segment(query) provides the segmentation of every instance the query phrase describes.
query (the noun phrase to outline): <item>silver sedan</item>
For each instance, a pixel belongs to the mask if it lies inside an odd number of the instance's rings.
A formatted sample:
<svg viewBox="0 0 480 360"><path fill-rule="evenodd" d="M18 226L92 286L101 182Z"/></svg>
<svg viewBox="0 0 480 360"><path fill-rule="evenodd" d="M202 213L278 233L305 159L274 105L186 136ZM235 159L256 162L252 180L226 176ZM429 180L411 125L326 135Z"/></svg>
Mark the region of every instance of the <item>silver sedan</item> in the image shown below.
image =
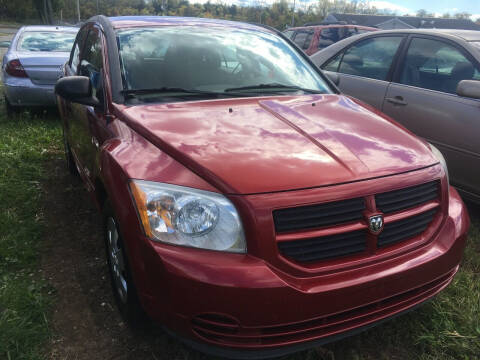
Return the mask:
<svg viewBox="0 0 480 360"><path fill-rule="evenodd" d="M54 91L54 86L61 73L61 68L68 59L78 28L74 27L46 26L26 26L19 29L15 35L2 61L2 79L4 86L4 95L8 111L16 110L25 106L36 106L41 107L54 106L56 102Z"/></svg>

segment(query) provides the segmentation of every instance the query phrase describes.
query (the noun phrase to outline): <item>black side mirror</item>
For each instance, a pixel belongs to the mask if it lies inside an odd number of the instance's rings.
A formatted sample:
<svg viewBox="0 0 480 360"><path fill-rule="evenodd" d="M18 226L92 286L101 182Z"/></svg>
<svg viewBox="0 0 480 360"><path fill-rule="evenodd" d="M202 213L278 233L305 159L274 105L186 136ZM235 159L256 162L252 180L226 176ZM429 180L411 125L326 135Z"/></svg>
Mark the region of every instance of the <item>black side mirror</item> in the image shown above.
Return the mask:
<svg viewBox="0 0 480 360"><path fill-rule="evenodd" d="M0 41L0 48L8 48L10 46L11 42L12 41Z"/></svg>
<svg viewBox="0 0 480 360"><path fill-rule="evenodd" d="M456 91L457 95L464 97L472 98L476 99L480 99L480 81L476 80L463 80L458 83Z"/></svg>
<svg viewBox="0 0 480 360"><path fill-rule="evenodd" d="M100 101L96 97L92 96L92 86L89 78L84 76L67 76L69 77L64 77L58 80L55 86L55 90L56 94L69 101L85 105L97 107L101 106Z"/></svg>

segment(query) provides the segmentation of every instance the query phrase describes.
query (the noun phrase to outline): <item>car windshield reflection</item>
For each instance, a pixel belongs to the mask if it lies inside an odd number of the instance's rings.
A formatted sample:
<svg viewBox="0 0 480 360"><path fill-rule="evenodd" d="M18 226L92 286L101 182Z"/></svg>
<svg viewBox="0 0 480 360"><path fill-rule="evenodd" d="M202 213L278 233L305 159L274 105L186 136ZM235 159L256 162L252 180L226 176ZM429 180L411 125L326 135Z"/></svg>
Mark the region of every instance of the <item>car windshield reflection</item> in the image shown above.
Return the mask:
<svg viewBox="0 0 480 360"><path fill-rule="evenodd" d="M269 32L254 31L238 28L225 28L194 26L185 27L179 26L170 26L166 27L138 28L118 31L117 35L122 66L124 90L178 87L185 89L223 92L227 89L276 83L284 85L284 91L291 93L286 87L294 87L322 93L330 93L331 91L320 75L299 53L280 37ZM279 93L281 89L257 87L251 91L258 93Z"/></svg>
<svg viewBox="0 0 480 360"><path fill-rule="evenodd" d="M70 52L76 35L74 32L66 32L64 33L48 31L41 32L25 31L18 41L17 50L22 51L41 52Z"/></svg>

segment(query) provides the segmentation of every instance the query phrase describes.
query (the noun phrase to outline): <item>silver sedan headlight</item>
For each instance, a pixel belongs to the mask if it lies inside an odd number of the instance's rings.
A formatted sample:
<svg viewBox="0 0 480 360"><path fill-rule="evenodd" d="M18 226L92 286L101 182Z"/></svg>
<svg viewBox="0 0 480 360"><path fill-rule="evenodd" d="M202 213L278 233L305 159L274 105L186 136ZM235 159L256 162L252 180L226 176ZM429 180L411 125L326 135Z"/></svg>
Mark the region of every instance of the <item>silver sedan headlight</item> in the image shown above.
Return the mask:
<svg viewBox="0 0 480 360"><path fill-rule="evenodd" d="M145 234L153 240L173 244L213 250L241 253L246 253L246 245L243 228L238 214L233 204L221 194L185 187L168 184L137 180L130 181L130 187Z"/></svg>

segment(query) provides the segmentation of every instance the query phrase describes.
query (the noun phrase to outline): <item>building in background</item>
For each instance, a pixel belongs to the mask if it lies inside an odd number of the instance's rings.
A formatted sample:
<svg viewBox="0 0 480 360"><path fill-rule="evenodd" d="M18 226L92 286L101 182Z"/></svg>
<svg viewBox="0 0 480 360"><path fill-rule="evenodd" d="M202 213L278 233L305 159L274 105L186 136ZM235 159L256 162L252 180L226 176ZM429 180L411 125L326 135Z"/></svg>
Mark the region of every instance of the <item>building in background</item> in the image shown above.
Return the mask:
<svg viewBox="0 0 480 360"><path fill-rule="evenodd" d="M333 23L344 22L344 23L378 28L383 30L396 29L430 28L449 29L480 30L480 25L475 23L471 20L465 19L439 18L406 16L384 15L367 15L351 14L331 13L324 19L324 23Z"/></svg>

